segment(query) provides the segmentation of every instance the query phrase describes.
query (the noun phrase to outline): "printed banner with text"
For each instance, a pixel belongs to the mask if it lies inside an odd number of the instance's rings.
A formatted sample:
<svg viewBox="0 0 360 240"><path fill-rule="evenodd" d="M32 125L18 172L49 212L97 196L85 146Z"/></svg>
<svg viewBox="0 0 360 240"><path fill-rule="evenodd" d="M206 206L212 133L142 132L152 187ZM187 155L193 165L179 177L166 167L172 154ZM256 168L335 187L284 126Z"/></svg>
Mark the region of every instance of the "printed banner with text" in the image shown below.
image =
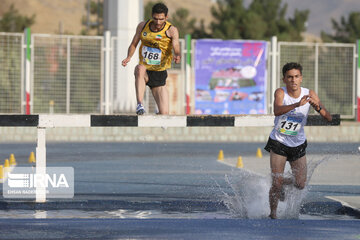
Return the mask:
<svg viewBox="0 0 360 240"><path fill-rule="evenodd" d="M266 114L266 92L267 72L266 65L267 41L215 40L205 39L196 41L195 58L195 114Z"/></svg>

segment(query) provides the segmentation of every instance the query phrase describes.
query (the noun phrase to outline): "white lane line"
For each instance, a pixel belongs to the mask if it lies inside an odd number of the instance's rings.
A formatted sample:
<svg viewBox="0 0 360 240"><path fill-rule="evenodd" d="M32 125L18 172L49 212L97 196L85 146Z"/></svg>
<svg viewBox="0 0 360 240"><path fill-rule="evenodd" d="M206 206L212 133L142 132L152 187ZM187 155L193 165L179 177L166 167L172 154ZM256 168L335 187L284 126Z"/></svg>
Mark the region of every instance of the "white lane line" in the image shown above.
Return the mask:
<svg viewBox="0 0 360 240"><path fill-rule="evenodd" d="M360 208L348 203L346 200L339 199L343 196L324 196L327 198L334 201L340 202L343 206L358 210L360 210ZM358 204L360 205L360 196L354 196L359 202ZM344 197L346 197L345 195Z"/></svg>

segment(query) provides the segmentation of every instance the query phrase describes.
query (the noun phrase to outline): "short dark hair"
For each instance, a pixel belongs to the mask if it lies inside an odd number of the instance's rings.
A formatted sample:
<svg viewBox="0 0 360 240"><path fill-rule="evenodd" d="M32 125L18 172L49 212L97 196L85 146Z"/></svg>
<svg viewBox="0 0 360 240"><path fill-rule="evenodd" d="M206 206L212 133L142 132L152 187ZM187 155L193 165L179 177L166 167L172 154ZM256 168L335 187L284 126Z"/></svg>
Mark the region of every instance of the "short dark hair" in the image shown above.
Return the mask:
<svg viewBox="0 0 360 240"><path fill-rule="evenodd" d="M301 65L301 64L294 62L289 62L291 63L286 63L283 67L282 69L283 77L285 77L286 72L293 69L299 70L301 75L302 75L302 69L303 69Z"/></svg>
<svg viewBox="0 0 360 240"><path fill-rule="evenodd" d="M168 9L166 5L162 3L159 3L155 4L152 8L152 15L155 14L159 14L164 13L166 17L168 13Z"/></svg>

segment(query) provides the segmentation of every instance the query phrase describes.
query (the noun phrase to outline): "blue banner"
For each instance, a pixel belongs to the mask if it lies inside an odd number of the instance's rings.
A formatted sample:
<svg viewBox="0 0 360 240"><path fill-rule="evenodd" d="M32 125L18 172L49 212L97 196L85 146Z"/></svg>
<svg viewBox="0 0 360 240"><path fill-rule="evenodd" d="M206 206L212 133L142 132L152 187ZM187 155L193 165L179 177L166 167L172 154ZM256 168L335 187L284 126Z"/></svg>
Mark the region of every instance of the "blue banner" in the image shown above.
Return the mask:
<svg viewBox="0 0 360 240"><path fill-rule="evenodd" d="M195 114L266 114L266 94L267 70L266 65L267 41L214 40L206 39L196 41L195 52Z"/></svg>

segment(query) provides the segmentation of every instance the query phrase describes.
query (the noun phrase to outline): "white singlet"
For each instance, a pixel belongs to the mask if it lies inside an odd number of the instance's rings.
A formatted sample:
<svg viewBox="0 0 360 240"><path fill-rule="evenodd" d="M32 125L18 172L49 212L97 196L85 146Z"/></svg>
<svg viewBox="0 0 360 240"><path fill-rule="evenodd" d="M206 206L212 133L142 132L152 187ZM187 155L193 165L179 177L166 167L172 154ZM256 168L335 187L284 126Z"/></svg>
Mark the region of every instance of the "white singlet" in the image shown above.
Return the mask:
<svg viewBox="0 0 360 240"><path fill-rule="evenodd" d="M306 124L307 118L309 111L310 105L311 104L307 103L304 105L296 108L282 115L275 117L274 123L274 127L270 135L270 138L279 142L289 147L296 147L304 143L306 139L304 128ZM283 105L290 105L299 102L301 98L305 95L309 95L309 89L301 87L301 93L298 98L294 98L290 97L287 91L286 87L282 87L284 94Z"/></svg>

